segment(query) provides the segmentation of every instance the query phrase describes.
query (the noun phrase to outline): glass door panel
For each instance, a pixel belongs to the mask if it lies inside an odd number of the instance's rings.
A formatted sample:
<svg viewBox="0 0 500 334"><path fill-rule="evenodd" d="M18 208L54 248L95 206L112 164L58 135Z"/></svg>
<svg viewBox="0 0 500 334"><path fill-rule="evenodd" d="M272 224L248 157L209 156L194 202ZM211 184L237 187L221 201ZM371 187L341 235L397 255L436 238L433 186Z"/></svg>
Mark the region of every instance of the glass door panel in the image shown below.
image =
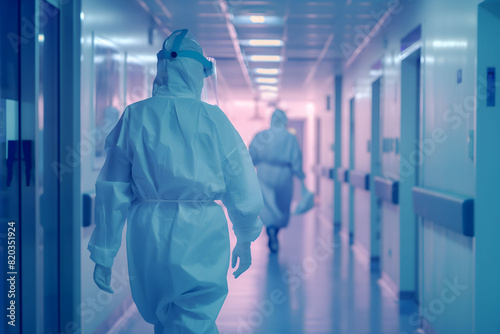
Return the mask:
<svg viewBox="0 0 500 334"><path fill-rule="evenodd" d="M20 177L22 169L22 152L19 137L19 20L19 1L1 1L0 6L0 139L0 261L1 266L0 275L0 308L2 312L0 319L0 328L3 328L3 333L20 333L20 304L19 235L20 213L19 203L20 193Z"/></svg>

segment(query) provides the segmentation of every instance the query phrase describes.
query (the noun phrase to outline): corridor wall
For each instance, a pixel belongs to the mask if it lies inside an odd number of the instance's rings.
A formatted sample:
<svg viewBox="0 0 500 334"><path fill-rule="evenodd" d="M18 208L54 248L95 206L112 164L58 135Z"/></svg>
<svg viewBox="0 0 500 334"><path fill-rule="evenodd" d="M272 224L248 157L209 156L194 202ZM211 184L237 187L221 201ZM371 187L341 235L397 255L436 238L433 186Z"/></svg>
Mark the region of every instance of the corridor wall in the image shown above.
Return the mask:
<svg viewBox="0 0 500 334"><path fill-rule="evenodd" d="M369 41L357 56L347 53L343 79L343 166L349 166L349 100L354 97L355 157L355 168L369 172L368 155L366 151L367 132L369 128L372 77L370 71L373 64L382 59L381 106L381 138L387 144L382 153L381 166L382 176L402 183L417 172L418 186L474 197L475 193L475 160L468 141L474 140L477 40L477 3L469 1L395 1L390 3L385 19L381 24L381 29L372 34ZM408 221L400 221L401 213L397 204L382 202L380 215L381 269L384 284L396 297L416 299L424 311L421 319L415 317L407 319L432 329L438 333L473 333L474 239L449 230L430 221L419 219L416 232L418 249L416 261L403 250L401 228ZM401 39L421 24L421 47L420 124L414 124L419 127L420 139L409 156L403 156L399 153L401 113L406 107L401 105ZM369 222L364 215L367 201L358 194L354 196L354 231L356 243L369 251L366 234L370 229ZM451 303L442 300L443 293L458 284L461 288ZM352 47L357 48L367 33L353 35ZM415 261L412 275L408 275L408 261Z"/></svg>

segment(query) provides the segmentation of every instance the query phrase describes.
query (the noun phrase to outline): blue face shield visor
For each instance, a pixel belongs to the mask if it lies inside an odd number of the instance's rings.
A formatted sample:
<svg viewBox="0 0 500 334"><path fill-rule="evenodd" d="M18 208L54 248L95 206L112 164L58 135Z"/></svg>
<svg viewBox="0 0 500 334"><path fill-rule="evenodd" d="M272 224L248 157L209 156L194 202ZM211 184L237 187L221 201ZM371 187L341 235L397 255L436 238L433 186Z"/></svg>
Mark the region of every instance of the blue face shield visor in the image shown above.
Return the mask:
<svg viewBox="0 0 500 334"><path fill-rule="evenodd" d="M182 42L188 32L188 29L176 30L172 35L176 35L170 50L166 50L166 45L168 38L163 44L163 48L157 54L157 60L168 59L172 60L179 57L184 57L193 59L199 62L203 65L205 79L215 73L215 66L214 61L211 61L203 56L201 53L191 50L185 50L179 51Z"/></svg>

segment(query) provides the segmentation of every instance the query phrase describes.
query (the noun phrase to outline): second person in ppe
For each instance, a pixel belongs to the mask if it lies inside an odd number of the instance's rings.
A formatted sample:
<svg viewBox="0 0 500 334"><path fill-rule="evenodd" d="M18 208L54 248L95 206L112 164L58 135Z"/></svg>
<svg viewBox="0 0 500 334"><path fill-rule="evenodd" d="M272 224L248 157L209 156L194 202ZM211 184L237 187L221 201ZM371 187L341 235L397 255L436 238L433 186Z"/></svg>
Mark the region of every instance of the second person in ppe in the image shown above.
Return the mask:
<svg viewBox="0 0 500 334"><path fill-rule="evenodd" d="M236 278L251 265L250 244L259 236L262 226L258 215L263 206L261 192L251 158L240 136L225 115L218 107L200 101L204 78L213 71L199 44L183 30L174 32L166 41L158 55L157 76L154 82L153 97L128 106L106 141L107 158L96 183L96 226L88 246L96 266L94 276L97 285L105 291L112 292L110 284L112 263L120 247L122 231L127 219L127 252L132 296L140 313L146 321L154 325L156 334L218 334L215 322L228 291L226 277L229 261L229 244L228 229L223 209L213 201L221 200L226 207L238 241L232 255L233 268L239 258L239 266L234 274Z"/></svg>
<svg viewBox="0 0 500 334"><path fill-rule="evenodd" d="M278 231L288 225L290 214L290 209L293 192L293 176L298 177L302 181L305 177L302 167L302 154L296 137L292 134L288 132L287 127L288 120L285 113L282 110L278 109L273 112L271 123L271 127L257 134L250 144L249 150L254 164L257 168L257 172L261 187L265 205L260 216L266 227L269 238L269 247L272 252L278 251Z"/></svg>

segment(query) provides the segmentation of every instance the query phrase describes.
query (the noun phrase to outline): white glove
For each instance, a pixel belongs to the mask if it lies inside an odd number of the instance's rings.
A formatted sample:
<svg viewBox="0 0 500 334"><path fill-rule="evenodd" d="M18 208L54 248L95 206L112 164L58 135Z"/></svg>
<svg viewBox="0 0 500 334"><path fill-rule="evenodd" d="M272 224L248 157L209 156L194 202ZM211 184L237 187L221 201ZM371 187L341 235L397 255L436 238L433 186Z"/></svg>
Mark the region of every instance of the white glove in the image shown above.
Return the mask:
<svg viewBox="0 0 500 334"><path fill-rule="evenodd" d="M112 288L110 287L111 279L111 272L112 272L111 268L108 268L98 264L96 264L93 276L94 280L96 284L100 289L104 291L112 294L114 292Z"/></svg>
<svg viewBox="0 0 500 334"><path fill-rule="evenodd" d="M251 242L242 242L238 241L232 252L232 268L236 267L238 257L240 259L238 268L233 274L236 279L251 266Z"/></svg>

